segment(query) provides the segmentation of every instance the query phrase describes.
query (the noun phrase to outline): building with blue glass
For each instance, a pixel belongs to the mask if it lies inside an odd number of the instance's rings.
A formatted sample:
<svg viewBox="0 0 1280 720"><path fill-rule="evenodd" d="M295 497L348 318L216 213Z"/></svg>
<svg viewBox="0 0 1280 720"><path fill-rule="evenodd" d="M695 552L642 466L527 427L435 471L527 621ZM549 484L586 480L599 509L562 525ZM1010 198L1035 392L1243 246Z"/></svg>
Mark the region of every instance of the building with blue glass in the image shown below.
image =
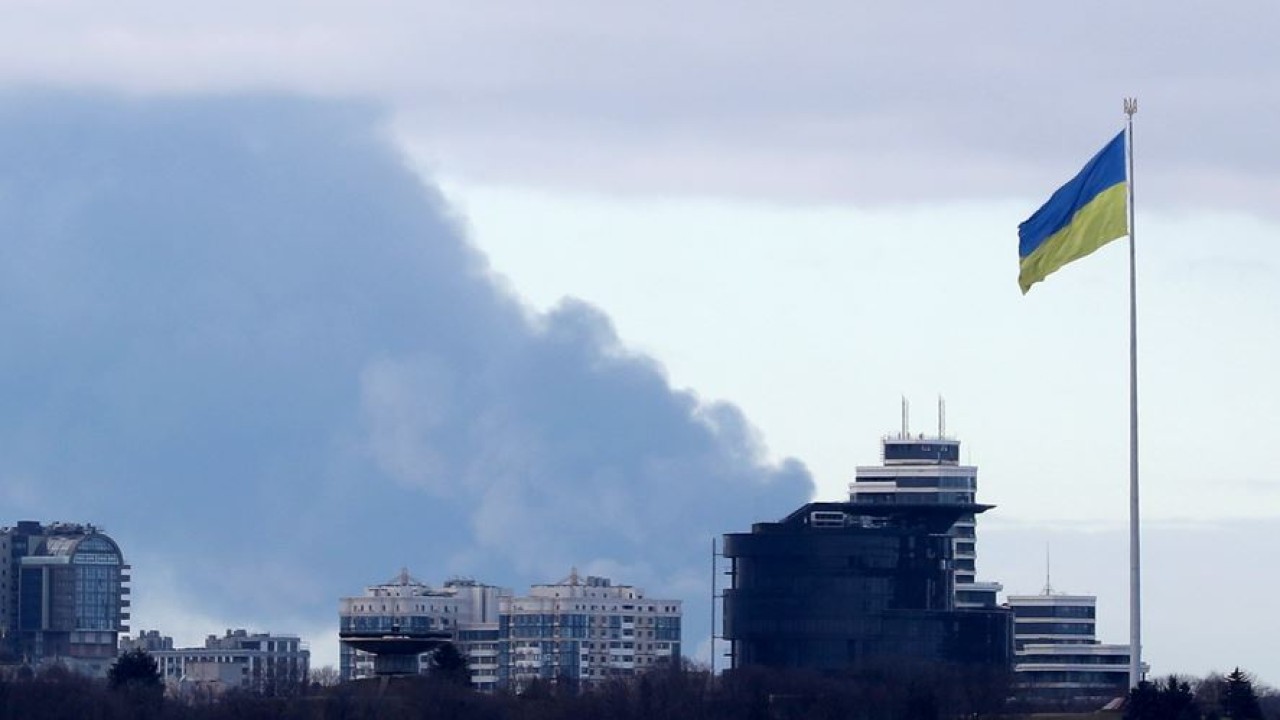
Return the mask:
<svg viewBox="0 0 1280 720"><path fill-rule="evenodd" d="M723 637L729 641L734 668L753 666L830 671L876 667L947 663L982 666L999 670L1012 666L1012 619L1009 610L1000 608L960 609L955 608L954 543L950 530L958 520L990 508L970 502L817 502L806 504L778 522L756 523L750 532L725 535L723 555L732 563L732 586L723 593Z"/></svg>
<svg viewBox="0 0 1280 720"><path fill-rule="evenodd" d="M0 625L4 649L13 660L34 666L58 662L78 672L103 677L116 657L120 633L128 632L130 571L116 542L93 525L60 522L44 525L36 521L23 521L12 527L0 528Z"/></svg>

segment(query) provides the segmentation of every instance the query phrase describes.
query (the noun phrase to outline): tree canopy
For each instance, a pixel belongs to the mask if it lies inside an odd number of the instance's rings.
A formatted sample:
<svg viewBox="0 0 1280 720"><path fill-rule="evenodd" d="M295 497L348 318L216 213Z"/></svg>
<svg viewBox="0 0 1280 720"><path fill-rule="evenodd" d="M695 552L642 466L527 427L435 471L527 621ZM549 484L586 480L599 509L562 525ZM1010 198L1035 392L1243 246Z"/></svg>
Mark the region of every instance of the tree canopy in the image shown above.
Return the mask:
<svg viewBox="0 0 1280 720"><path fill-rule="evenodd" d="M145 690L149 689L160 690L163 686L156 660L143 649L138 648L122 654L108 671L108 686L114 690Z"/></svg>

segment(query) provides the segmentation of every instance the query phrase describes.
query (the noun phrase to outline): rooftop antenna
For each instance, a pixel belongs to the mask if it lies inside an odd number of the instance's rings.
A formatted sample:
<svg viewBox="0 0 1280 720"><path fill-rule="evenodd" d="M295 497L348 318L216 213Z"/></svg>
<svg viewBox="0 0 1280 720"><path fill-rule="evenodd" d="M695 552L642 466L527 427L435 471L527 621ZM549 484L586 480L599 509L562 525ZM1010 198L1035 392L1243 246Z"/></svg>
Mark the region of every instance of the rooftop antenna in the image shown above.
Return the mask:
<svg viewBox="0 0 1280 720"><path fill-rule="evenodd" d="M1050 547L1048 542L1046 542L1045 554L1046 566L1046 580L1043 594L1047 596L1053 593L1051 582L1051 564Z"/></svg>
<svg viewBox="0 0 1280 720"><path fill-rule="evenodd" d="M940 438L945 438L945 399L939 394L938 401L938 433Z"/></svg>
<svg viewBox="0 0 1280 720"><path fill-rule="evenodd" d="M902 407L902 424L900 437L905 439L905 438L909 437L909 402L904 394L901 399Z"/></svg>

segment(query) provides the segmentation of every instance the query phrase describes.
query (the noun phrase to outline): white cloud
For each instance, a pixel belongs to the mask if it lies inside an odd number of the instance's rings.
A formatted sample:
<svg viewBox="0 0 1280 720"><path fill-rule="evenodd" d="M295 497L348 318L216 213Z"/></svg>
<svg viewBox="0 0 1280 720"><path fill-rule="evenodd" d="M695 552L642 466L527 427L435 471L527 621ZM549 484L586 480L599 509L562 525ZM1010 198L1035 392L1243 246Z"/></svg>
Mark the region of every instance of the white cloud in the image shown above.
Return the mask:
<svg viewBox="0 0 1280 720"><path fill-rule="evenodd" d="M1269 74L1277 55L1267 29L1280 11L1260 1L1213 9L1148 2L1119 7L1096 0L1068 11L1004 2L976 6L892 6L821 2L781 10L767 3L651 3L634 7L559 0L534 7L515 3L338 2L184 6L181 14L140 3L15 3L0 34L0 81L15 84L63 83L166 93L262 89L374 98L396 109L399 130L426 160L467 181L656 194L687 193L870 205L1017 195L1063 180L1120 122L1120 97L1139 95L1144 203L1170 207L1195 203L1269 213L1280 157L1269 138L1280 95Z"/></svg>

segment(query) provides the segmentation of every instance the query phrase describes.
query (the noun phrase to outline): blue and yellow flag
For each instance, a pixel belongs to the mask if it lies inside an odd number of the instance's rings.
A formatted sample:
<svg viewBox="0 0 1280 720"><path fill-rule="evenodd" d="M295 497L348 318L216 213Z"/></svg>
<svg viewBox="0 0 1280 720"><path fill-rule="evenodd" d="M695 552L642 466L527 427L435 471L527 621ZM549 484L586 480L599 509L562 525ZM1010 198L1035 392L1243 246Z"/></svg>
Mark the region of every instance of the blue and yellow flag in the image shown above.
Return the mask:
<svg viewBox="0 0 1280 720"><path fill-rule="evenodd" d="M1126 206L1127 177L1125 159L1125 134L1121 132L1090 160L1076 176L1056 191L1047 202L1028 219L1019 225L1020 287L1024 294L1035 284L1068 263L1088 255L1112 240L1129 233Z"/></svg>

